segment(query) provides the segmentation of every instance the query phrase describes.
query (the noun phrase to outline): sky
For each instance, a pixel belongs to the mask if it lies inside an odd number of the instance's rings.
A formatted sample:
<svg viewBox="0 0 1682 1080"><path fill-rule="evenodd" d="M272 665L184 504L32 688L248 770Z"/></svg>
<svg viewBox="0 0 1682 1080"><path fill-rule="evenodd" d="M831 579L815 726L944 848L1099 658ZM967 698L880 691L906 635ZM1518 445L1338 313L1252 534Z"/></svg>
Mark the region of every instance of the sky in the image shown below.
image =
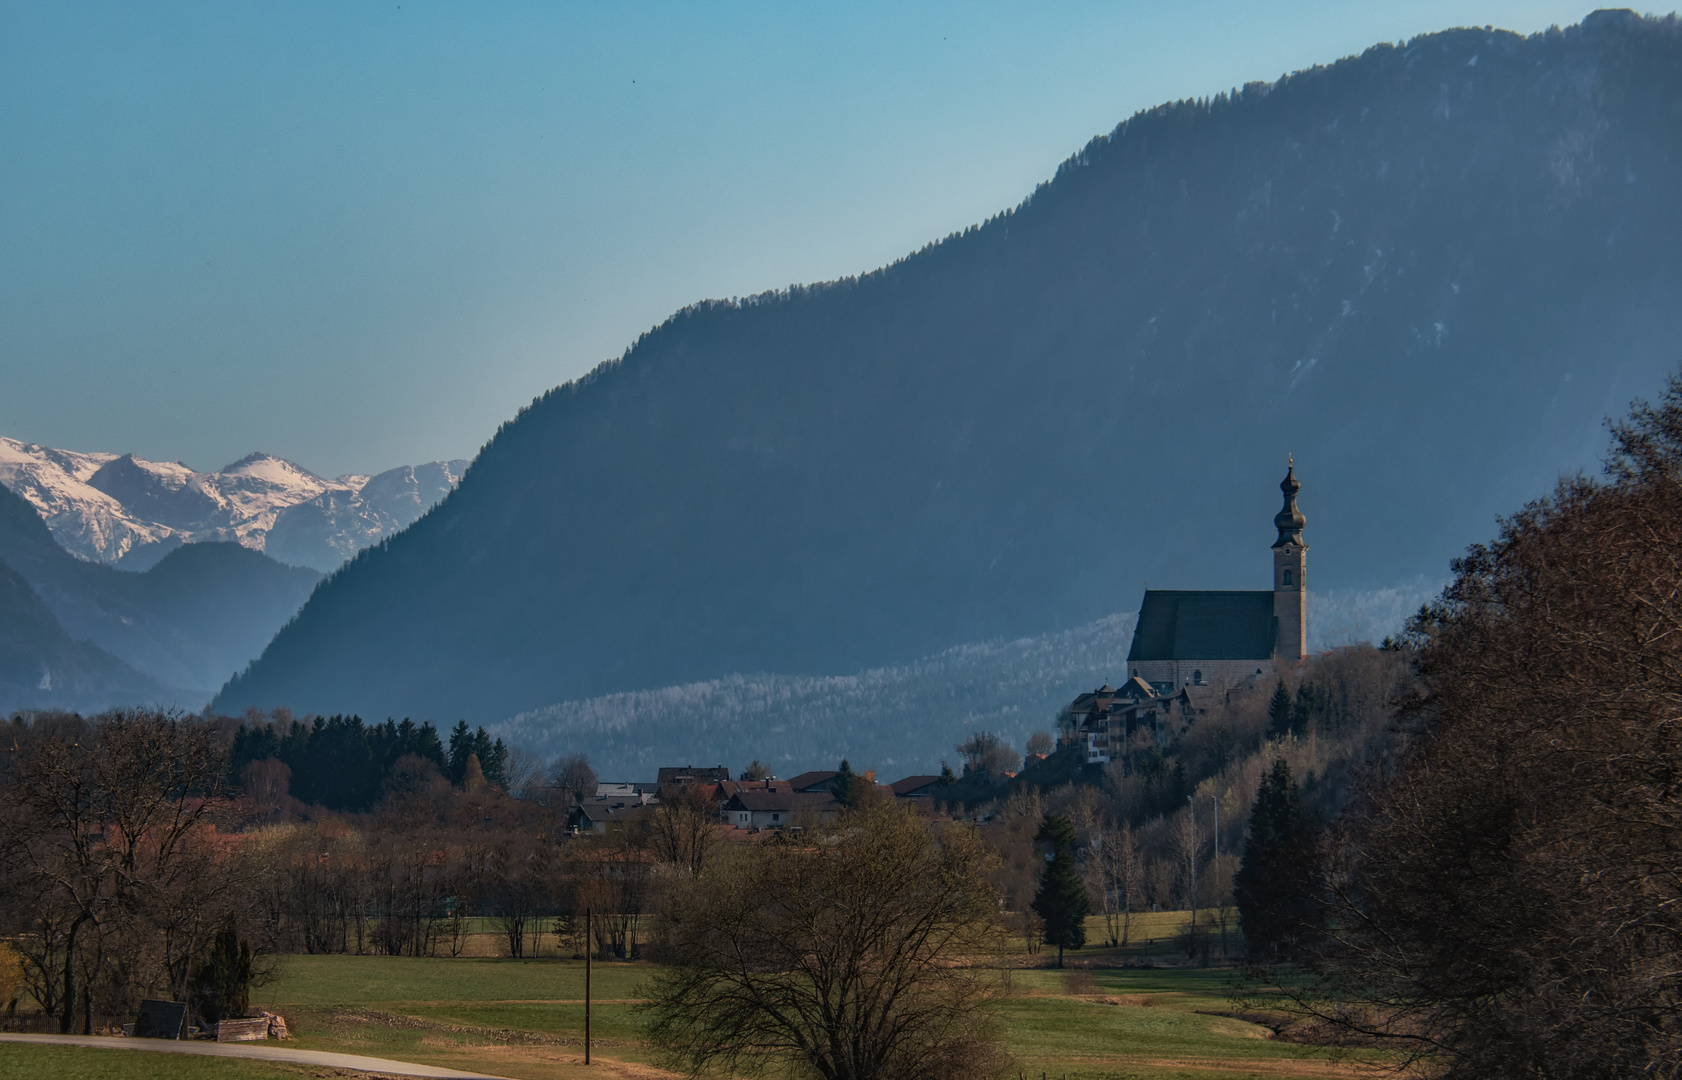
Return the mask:
<svg viewBox="0 0 1682 1080"><path fill-rule="evenodd" d="M1020 202L1072 152L1144 107L1216 93L1441 28L1490 25L1527 33L1579 21L1590 8L1545 0L1220 0L994 3L464 3L0 2L0 435L60 448L122 452L214 470L257 450L275 453L328 477L473 454L532 397L618 355L683 305L867 272Z"/></svg>

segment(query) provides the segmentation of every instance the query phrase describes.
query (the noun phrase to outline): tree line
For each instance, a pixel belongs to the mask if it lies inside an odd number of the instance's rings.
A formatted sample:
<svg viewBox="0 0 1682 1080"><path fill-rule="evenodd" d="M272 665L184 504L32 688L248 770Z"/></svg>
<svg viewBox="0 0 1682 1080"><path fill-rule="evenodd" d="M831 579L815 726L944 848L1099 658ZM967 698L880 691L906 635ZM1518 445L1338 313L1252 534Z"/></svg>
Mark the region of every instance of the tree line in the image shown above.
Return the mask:
<svg viewBox="0 0 1682 1080"><path fill-rule="evenodd" d="M281 709L278 715L265 721L255 710L233 734L230 767L233 780L265 785L272 792L284 779L285 793L303 803L337 811L361 812L372 809L401 763L408 769L431 767L459 788L466 782L474 762L485 781L506 788L509 751L501 738L492 739L482 726L473 732L463 720L450 732L447 751L431 721L417 725L408 718L366 725L358 715L316 716L307 723Z"/></svg>

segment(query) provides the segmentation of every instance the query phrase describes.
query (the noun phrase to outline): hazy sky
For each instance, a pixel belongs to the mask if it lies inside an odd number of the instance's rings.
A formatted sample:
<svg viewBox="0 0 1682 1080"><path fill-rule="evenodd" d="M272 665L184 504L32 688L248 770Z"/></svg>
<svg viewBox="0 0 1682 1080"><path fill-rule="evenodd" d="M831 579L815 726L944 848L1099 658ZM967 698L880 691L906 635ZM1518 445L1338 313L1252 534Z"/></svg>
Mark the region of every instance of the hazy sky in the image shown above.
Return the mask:
<svg viewBox="0 0 1682 1080"><path fill-rule="evenodd" d="M684 304L867 271L1020 201L1069 154L1142 107L1216 92L1443 27L1489 24L1527 32L1578 21L1589 8L1544 0L1340 0L1063 3L456 3L0 2L0 434L70 449L126 451L209 470L261 448L328 475L473 454L499 424L535 395L621 353L638 335Z"/></svg>

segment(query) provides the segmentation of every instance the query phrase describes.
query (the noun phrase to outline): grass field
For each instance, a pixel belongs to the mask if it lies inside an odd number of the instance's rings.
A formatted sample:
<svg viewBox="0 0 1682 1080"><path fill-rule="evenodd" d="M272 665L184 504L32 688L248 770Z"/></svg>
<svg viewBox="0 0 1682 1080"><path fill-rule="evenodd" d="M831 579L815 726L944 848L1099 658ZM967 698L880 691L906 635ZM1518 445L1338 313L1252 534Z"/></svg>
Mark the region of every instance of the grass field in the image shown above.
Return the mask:
<svg viewBox="0 0 1682 1080"><path fill-rule="evenodd" d="M49 1046L0 1042L0 1076L33 1080L300 1080L305 1077L354 1077L367 1075L315 1066L247 1061L176 1054L62 1046Z"/></svg>
<svg viewBox="0 0 1682 1080"><path fill-rule="evenodd" d="M664 1076L640 1037L636 1005L640 986L656 969L647 964L615 962L595 964L593 1032L597 1063L587 1070L582 1065L584 965L571 959L417 958L358 956L293 956L282 959L278 981L253 992L253 1004L285 1014L301 1048L373 1055L535 1080L609 1076L643 1080ZM1267 1028L1233 1015L1231 967L1189 968L1173 943L1186 914L1169 912L1136 917L1129 948L1092 948L1068 955L1068 970L1050 968L1054 954L1027 955L1020 943L987 976L999 980L1004 1035L1024 1077L1078 1080L1235 1080L1248 1077L1319 1078L1364 1075L1358 1066L1273 1037ZM0 1044L0 1075L37 1078L170 1075L194 1078L201 1063L221 1077L284 1077L298 1074L276 1066L252 1065L249 1072L233 1072L222 1062L120 1053L145 1071L78 1071L85 1056L121 1052L92 1050L64 1059L29 1048L33 1056L15 1055ZM1102 941L1102 927L1095 919L1088 940Z"/></svg>

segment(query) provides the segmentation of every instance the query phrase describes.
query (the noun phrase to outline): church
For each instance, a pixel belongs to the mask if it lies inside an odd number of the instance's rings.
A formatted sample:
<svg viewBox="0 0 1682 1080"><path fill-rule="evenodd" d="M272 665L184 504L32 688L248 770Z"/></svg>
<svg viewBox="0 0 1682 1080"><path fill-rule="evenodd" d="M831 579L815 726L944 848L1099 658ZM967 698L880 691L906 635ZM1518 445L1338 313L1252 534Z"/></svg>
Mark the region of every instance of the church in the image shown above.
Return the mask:
<svg viewBox="0 0 1682 1080"><path fill-rule="evenodd" d="M1269 591L1207 591L1147 590L1141 604L1128 658L1128 676L1146 683L1161 697L1187 686L1228 687L1245 684L1299 662L1306 654L1307 619L1305 519L1296 502L1301 485L1295 476L1293 459L1281 484L1283 507L1273 520L1278 534L1273 546L1273 588Z"/></svg>

